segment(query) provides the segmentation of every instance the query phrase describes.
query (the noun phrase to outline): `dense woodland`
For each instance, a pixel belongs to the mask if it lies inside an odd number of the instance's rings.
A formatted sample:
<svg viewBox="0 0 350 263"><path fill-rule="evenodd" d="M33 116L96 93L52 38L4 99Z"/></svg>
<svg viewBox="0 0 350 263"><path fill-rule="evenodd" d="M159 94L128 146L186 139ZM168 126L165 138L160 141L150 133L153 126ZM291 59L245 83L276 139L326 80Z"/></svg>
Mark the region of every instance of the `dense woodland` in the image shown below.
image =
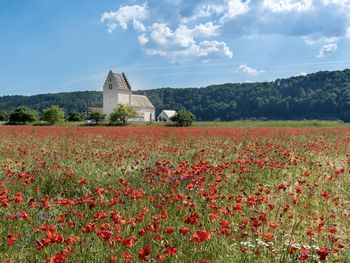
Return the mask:
<svg viewBox="0 0 350 263"><path fill-rule="evenodd" d="M140 91L134 93L147 95L156 108L157 114L164 109L176 109L185 108L194 113L197 120L218 120L255 119L295 119L339 119L350 122L350 69L341 71L322 72L285 79L279 79L273 82L213 85L208 87L179 89L173 88L165 88ZM78 92L39 95L31 96L8 96L0 97L0 110L9 111L20 105L28 106L40 112L54 104L60 106L68 113L76 111L83 112L89 107L102 107L102 92L92 91Z"/></svg>

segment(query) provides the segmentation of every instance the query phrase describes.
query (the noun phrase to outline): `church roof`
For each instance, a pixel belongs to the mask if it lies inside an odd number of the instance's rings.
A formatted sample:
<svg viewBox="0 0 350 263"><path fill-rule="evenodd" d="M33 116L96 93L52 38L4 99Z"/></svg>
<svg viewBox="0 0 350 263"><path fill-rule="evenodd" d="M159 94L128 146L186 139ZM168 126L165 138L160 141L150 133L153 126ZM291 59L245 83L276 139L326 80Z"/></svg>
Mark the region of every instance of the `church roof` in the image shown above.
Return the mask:
<svg viewBox="0 0 350 263"><path fill-rule="evenodd" d="M118 89L123 90L129 90L127 91L131 90L131 87L124 73L121 74L117 73L113 73L113 75L118 86Z"/></svg>
<svg viewBox="0 0 350 263"><path fill-rule="evenodd" d="M155 108L146 96L140 95L131 95L131 106L132 106L137 109L155 109Z"/></svg>

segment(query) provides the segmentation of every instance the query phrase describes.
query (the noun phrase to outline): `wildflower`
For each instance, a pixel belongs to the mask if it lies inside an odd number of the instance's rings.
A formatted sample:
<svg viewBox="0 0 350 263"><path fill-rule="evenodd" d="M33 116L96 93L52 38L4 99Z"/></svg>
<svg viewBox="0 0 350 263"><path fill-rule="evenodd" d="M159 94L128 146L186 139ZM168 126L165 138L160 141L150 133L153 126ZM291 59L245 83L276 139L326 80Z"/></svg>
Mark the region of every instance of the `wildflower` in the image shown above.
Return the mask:
<svg viewBox="0 0 350 263"><path fill-rule="evenodd" d="M151 248L150 246L146 246L142 248L141 248L138 254L138 258L145 261L148 261L149 256L151 252Z"/></svg>
<svg viewBox="0 0 350 263"><path fill-rule="evenodd" d="M198 243L204 242L207 241L211 239L211 235L209 231L205 230L196 230L191 239L191 241Z"/></svg>
<svg viewBox="0 0 350 263"><path fill-rule="evenodd" d="M133 257L128 253L127 252L123 252L122 255L124 262L132 262Z"/></svg>
<svg viewBox="0 0 350 263"><path fill-rule="evenodd" d="M129 248L133 247L137 240L137 238L135 237L130 237L128 238L127 238L122 241L122 245Z"/></svg>
<svg viewBox="0 0 350 263"><path fill-rule="evenodd" d="M324 261L329 253L329 249L327 247L323 247L321 248L317 251L317 255L318 255L320 260L323 261Z"/></svg>

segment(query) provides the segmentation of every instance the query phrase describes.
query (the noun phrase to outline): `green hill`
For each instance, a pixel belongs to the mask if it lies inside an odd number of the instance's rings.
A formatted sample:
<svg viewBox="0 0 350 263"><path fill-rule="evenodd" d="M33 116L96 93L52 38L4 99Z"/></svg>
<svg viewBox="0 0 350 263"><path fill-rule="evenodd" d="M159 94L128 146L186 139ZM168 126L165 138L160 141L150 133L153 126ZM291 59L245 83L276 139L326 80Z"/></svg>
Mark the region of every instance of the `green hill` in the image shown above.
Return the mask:
<svg viewBox="0 0 350 263"><path fill-rule="evenodd" d="M173 109L177 110L183 107L193 112L198 120L230 120L250 118L267 119L330 119L339 119L350 121L350 69L340 71L325 71L312 74L284 79L279 79L273 82L268 82L213 85L208 87L179 89L175 88L167 88L139 91L134 93L147 95L157 109L157 113L164 109ZM78 111L83 112L88 107L102 107L102 92L92 91L76 92L27 96L8 96L0 97L0 110L11 110L20 105L25 105L40 111L54 104L60 105L67 112Z"/></svg>

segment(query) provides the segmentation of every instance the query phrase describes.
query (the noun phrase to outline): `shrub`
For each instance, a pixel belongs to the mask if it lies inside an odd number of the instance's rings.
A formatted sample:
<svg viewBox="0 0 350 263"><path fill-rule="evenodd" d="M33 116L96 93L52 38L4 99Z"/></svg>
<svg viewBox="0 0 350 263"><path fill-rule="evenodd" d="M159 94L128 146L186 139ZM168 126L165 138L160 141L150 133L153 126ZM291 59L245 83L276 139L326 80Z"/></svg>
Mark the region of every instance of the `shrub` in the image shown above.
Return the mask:
<svg viewBox="0 0 350 263"><path fill-rule="evenodd" d="M136 111L132 106L122 104L118 104L116 109L113 112L110 117L111 124L112 123L121 122L124 124L130 119L139 117L139 115Z"/></svg>
<svg viewBox="0 0 350 263"><path fill-rule="evenodd" d="M190 112L185 109L182 109L178 111L177 114L172 117L171 120L176 123L176 126L183 127L191 126L193 121L195 120L195 116Z"/></svg>
<svg viewBox="0 0 350 263"><path fill-rule="evenodd" d="M42 118L42 120L49 122L52 125L58 122L64 121L64 112L59 106L55 105L45 110L44 111Z"/></svg>
<svg viewBox="0 0 350 263"><path fill-rule="evenodd" d="M91 120L95 121L97 125L100 121L101 121L105 119L106 115L102 112L101 111L98 111L90 113L89 118Z"/></svg>
<svg viewBox="0 0 350 263"><path fill-rule="evenodd" d="M15 124L20 123L24 124L28 122L33 122L37 120L38 118L37 112L34 110L28 107L24 106L19 106L21 107L17 107L14 111L10 113L9 117L9 121L11 124Z"/></svg>
<svg viewBox="0 0 350 263"><path fill-rule="evenodd" d="M69 121L74 122L78 122L83 120L84 119L83 115L79 112L74 112L70 113L67 119Z"/></svg>
<svg viewBox="0 0 350 263"><path fill-rule="evenodd" d="M5 111L0 110L0 121L7 121L9 117L7 112Z"/></svg>

